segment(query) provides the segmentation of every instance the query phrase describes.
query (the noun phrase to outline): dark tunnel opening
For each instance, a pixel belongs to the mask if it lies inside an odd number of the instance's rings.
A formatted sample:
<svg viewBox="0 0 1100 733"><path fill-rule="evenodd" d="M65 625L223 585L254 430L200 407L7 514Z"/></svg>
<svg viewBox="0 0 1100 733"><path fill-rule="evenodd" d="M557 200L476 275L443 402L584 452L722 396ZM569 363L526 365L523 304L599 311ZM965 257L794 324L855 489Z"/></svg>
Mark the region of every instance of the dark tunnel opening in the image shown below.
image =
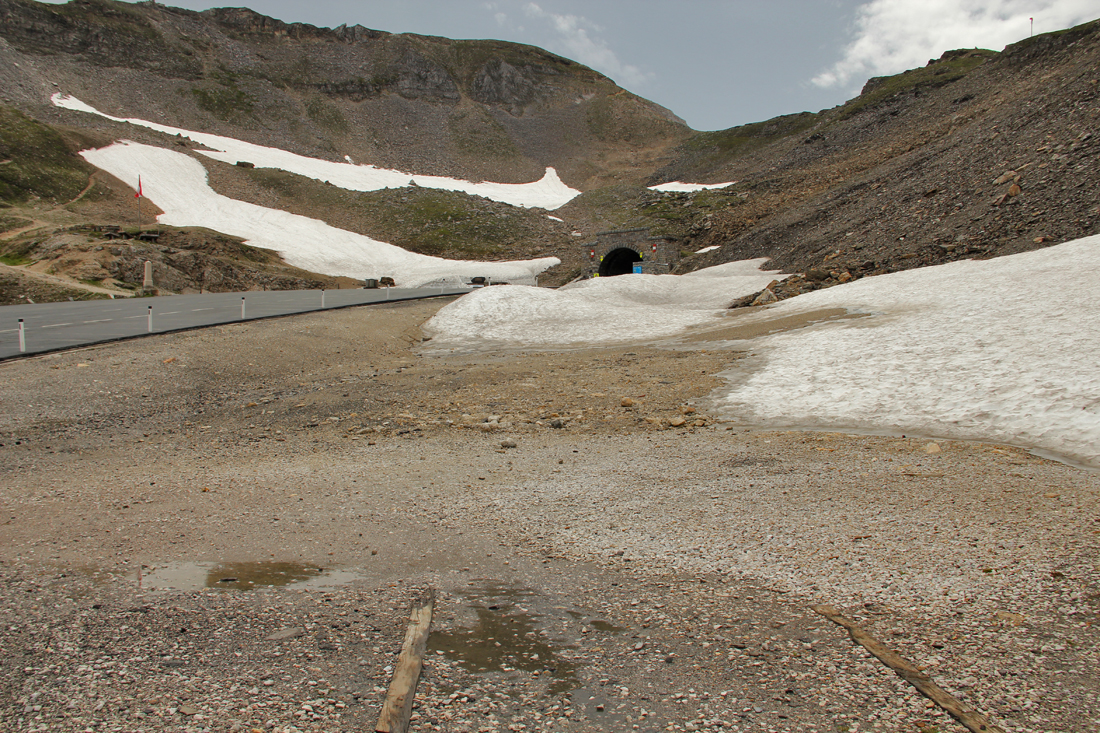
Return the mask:
<svg viewBox="0 0 1100 733"><path fill-rule="evenodd" d="M633 264L642 260L641 256L634 250L627 248L619 248L610 252L603 257L599 268L599 276L606 277L633 273Z"/></svg>

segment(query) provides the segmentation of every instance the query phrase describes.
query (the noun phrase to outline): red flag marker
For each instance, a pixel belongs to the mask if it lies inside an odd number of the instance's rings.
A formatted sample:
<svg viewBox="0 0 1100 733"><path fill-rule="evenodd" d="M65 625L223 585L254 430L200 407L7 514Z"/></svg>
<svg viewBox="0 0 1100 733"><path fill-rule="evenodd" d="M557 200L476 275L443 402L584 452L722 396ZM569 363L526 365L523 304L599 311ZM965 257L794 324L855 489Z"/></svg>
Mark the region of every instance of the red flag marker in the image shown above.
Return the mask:
<svg viewBox="0 0 1100 733"><path fill-rule="evenodd" d="M140 176L139 175L138 182L138 187L136 195L135 193L135 198L141 198L142 196L142 189Z"/></svg>

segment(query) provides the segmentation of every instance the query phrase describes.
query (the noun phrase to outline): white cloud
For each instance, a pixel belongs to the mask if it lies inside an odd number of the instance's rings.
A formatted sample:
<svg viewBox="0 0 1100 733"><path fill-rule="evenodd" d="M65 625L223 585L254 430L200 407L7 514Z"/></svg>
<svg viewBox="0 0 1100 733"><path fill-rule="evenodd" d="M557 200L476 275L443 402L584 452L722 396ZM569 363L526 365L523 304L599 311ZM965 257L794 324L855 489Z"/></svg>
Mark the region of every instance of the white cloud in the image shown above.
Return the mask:
<svg viewBox="0 0 1100 733"><path fill-rule="evenodd" d="M847 85L851 80L860 83L868 77L886 75L925 65L930 58L938 58L946 50L977 47L1000 50L1005 46L1027 37L1031 31L1030 18L1034 18L1035 34L1066 28L1100 16L1100 0L872 0L857 10L854 32L855 38L846 48L842 59L812 79L814 85L825 88Z"/></svg>
<svg viewBox="0 0 1100 733"><path fill-rule="evenodd" d="M655 76L650 72L646 72L633 65L622 63L603 39L598 35L602 29L584 17L570 14L559 14L548 12L532 1L525 6L525 11L528 16L549 22L558 37L557 50L564 55L601 72L615 80L623 86L634 87L643 86Z"/></svg>

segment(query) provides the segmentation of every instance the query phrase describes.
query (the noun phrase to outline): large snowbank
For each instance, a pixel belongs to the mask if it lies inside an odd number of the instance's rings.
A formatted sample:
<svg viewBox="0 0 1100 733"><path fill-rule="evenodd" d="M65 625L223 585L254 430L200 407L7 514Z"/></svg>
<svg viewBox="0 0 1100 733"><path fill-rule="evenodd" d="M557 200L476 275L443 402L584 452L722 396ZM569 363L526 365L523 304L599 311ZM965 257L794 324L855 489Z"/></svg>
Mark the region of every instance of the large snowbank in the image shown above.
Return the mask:
<svg viewBox="0 0 1100 733"><path fill-rule="evenodd" d="M542 180L524 184L510 184L487 182L476 183L447 177L417 175L390 169L377 168L371 165L355 165L347 155L344 162L325 161L222 136L187 130L135 118L121 118L108 115L74 97L57 93L51 98L54 105L144 127L172 135L180 135L212 149L194 151L211 158L228 163L249 162L257 167L278 169L326 182L348 190L371 191L415 185L426 188L464 192L519 207L553 209L560 208L582 192L564 185L553 168L547 168Z"/></svg>
<svg viewBox="0 0 1100 733"><path fill-rule="evenodd" d="M335 228L317 220L228 198L217 193L208 185L206 171L197 160L185 154L157 147L124 141L102 149L82 151L81 155L93 165L109 172L136 189L140 174L143 195L158 205L165 213L157 219L163 224L175 226L200 226L243 238L251 245L280 252L289 264L319 273L364 278L390 276L401 286L412 287L439 282L458 283L461 278L484 276L506 281L530 281L540 272L560 262L557 258L488 263L450 260L417 254L358 234Z"/></svg>
<svg viewBox="0 0 1100 733"><path fill-rule="evenodd" d="M756 425L848 428L1005 442L1041 449L1100 466L1100 257L1100 235L1045 249L986 261L966 261L863 279L720 320L718 310L731 299L762 289L774 275L752 270L758 263L732 263L682 277L633 275L596 279L556 292L524 288L492 288L465 297L443 309L427 326L439 346L493 342L514 345L562 345L667 338L690 326L768 320L839 307L866 317L821 323L809 328L763 336L749 342L754 358L739 360L727 375L731 386L716 395L719 415Z"/></svg>
<svg viewBox="0 0 1100 733"><path fill-rule="evenodd" d="M629 275L581 281L555 291L517 286L501 286L478 290L443 308L423 329L434 338L433 349L468 348L489 344L516 346L614 343L672 336L691 326L715 321L734 299L759 291L776 278L776 273L759 270L766 258L718 266L684 276L662 275Z"/></svg>
<svg viewBox="0 0 1100 733"><path fill-rule="evenodd" d="M1043 449L1100 465L1100 280L1100 235L1049 248L985 261L965 261L865 279L787 300L769 310L777 316L837 307L877 315L763 338L756 342L759 364L747 378L738 367L734 387L719 401L722 414L758 424L850 427L1005 442Z"/></svg>

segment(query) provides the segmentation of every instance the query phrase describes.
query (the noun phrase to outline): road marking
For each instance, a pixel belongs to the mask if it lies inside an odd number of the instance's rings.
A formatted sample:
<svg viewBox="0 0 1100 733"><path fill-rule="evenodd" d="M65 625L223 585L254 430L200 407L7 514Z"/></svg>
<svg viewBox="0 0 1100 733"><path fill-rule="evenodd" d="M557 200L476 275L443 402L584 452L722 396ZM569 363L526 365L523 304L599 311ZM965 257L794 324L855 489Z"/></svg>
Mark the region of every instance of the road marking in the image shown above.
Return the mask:
<svg viewBox="0 0 1100 733"><path fill-rule="evenodd" d="M192 309L191 313L192 312L196 312L214 310L213 308L200 308L198 309Z"/></svg>
<svg viewBox="0 0 1100 733"><path fill-rule="evenodd" d="M72 323L62 323L60 324L54 324L44 325L40 328L46 328L61 327L75 325Z"/></svg>
<svg viewBox="0 0 1100 733"><path fill-rule="evenodd" d="M91 324L103 322L108 322L114 320L109 318L107 319L100 319L96 320L84 321L83 324Z"/></svg>
<svg viewBox="0 0 1100 733"><path fill-rule="evenodd" d="M181 312L179 311L176 311L172 312L166 312L158 314L159 315L168 315L177 314Z"/></svg>

